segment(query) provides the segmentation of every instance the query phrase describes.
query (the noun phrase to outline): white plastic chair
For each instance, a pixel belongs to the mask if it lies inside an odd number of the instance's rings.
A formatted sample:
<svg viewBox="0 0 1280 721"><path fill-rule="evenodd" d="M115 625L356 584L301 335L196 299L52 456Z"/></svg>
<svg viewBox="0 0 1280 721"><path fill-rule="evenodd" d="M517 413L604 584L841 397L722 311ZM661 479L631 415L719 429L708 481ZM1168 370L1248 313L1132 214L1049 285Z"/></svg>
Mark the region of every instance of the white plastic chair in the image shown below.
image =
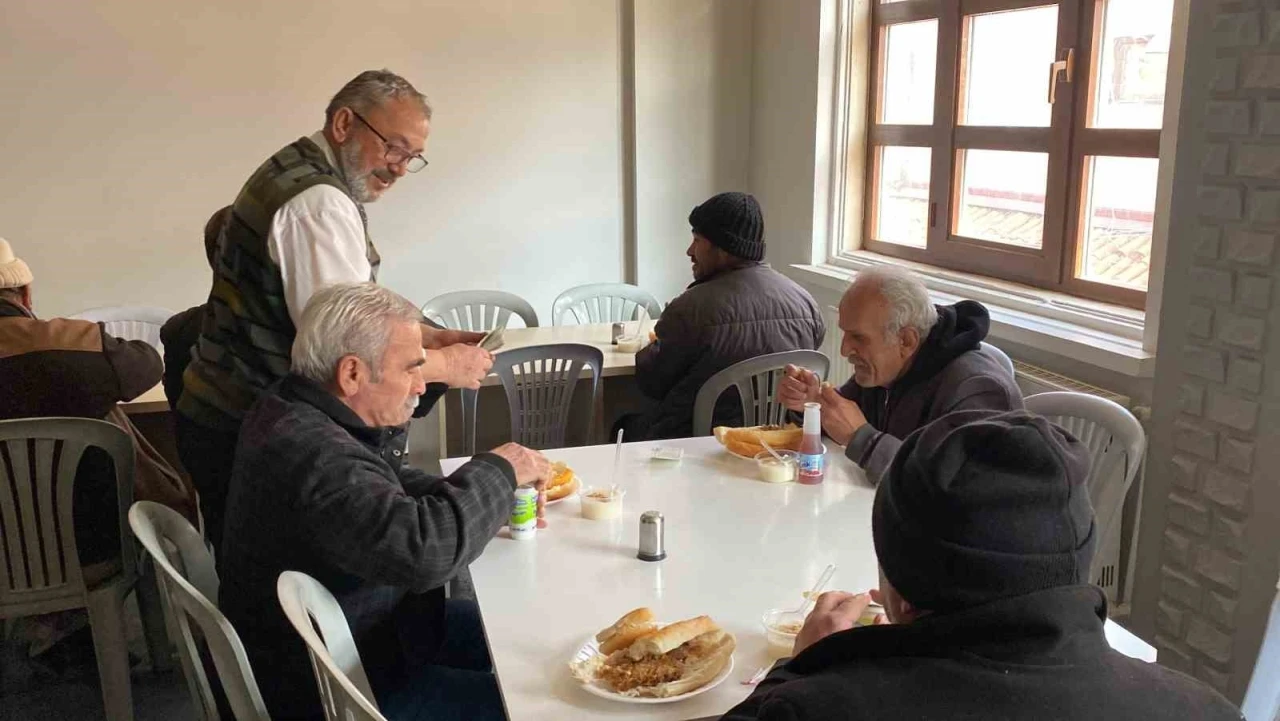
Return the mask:
<svg viewBox="0 0 1280 721"><path fill-rule="evenodd" d="M652 295L637 286L621 283L586 284L562 292L553 302L552 317L553 325L565 325L566 316L571 316L575 324L587 324L621 322L639 320L643 311L651 319L657 319L661 313L661 305Z"/></svg>
<svg viewBox="0 0 1280 721"><path fill-rule="evenodd" d="M158 577L165 616L172 636L177 639L180 659L193 704L204 721L219 721L218 708L200 656L196 633L192 629L193 620L211 653L221 685L237 721L270 721L269 716L241 640L233 627L216 606L219 583L213 559L200 534L183 516L168 507L148 501L138 501L129 511L128 518L131 529L160 570Z"/></svg>
<svg viewBox="0 0 1280 721"><path fill-rule="evenodd" d="M998 361L1008 372L1011 378L1016 378L1015 367L1012 361L1004 351L996 346L995 346L984 341L979 343L981 348L996 356Z"/></svg>
<svg viewBox="0 0 1280 721"><path fill-rule="evenodd" d="M125 514L132 501L135 457L132 441L121 429L105 421L77 418L39 418L0 421L0 594L0 619L24 617L80 608L88 610L106 716L113 721L129 721L133 716L129 660L125 631L124 606L126 595L137 586L139 607L153 661L162 667L168 649L162 626L148 623L155 615L155 594L146 592L150 579L140 580L134 545L125 533ZM81 457L90 446L105 450L113 460L118 507L97 509L115 519L122 538L117 558L83 567L79 559L72 508L75 478Z"/></svg>
<svg viewBox="0 0 1280 721"><path fill-rule="evenodd" d="M163 348L160 338L160 329L166 321L176 313L164 308L144 306L115 306L87 309L70 318L103 323L108 334L128 340L144 340L163 354Z"/></svg>
<svg viewBox="0 0 1280 721"><path fill-rule="evenodd" d="M1277 585L1277 595L1272 605L1268 624L1265 631L1262 645L1241 708L1244 717L1249 721L1280 721L1280 581Z"/></svg>
<svg viewBox="0 0 1280 721"><path fill-rule="evenodd" d="M1105 542L1119 518L1127 493L1143 462L1146 440L1145 431L1132 413L1115 402L1095 395L1071 392L1047 392L1027 397L1024 401L1027 410L1043 416L1066 429L1087 447L1092 462L1088 480L1089 495L1095 512L1096 529L1099 547ZM1095 572L1106 561L1100 553L1094 560Z"/></svg>
<svg viewBox="0 0 1280 721"><path fill-rule="evenodd" d="M584 370L590 370L591 400L587 411L586 428L591 429L600 397L604 354L596 347L583 344L566 343L530 346L497 353L491 372L499 377L508 399L512 441L538 450L564 447L571 418L570 413L573 398ZM478 390L463 389L461 397L464 431L464 454L475 454Z"/></svg>
<svg viewBox="0 0 1280 721"><path fill-rule="evenodd" d="M736 363L716 373L703 384L696 395L693 414L693 436L711 435L714 409L721 394L731 386L737 387L742 406L744 426L779 424L785 420L787 409L776 399L776 391L788 364L812 370L824 381L829 371L830 360L823 353L813 350L794 350L760 356Z"/></svg>
<svg viewBox="0 0 1280 721"><path fill-rule="evenodd" d="M459 291L442 294L430 300L422 306L422 312L428 318L450 329L477 332L486 332L499 327L506 328L512 313L520 317L526 327L538 327L538 319L535 311L529 303L515 294L493 290Z"/></svg>
<svg viewBox="0 0 1280 721"><path fill-rule="evenodd" d="M278 578L277 587L278 598L286 616L307 645L327 721L387 721L378 708L345 617L335 598L323 585L305 573L285 570Z"/></svg>

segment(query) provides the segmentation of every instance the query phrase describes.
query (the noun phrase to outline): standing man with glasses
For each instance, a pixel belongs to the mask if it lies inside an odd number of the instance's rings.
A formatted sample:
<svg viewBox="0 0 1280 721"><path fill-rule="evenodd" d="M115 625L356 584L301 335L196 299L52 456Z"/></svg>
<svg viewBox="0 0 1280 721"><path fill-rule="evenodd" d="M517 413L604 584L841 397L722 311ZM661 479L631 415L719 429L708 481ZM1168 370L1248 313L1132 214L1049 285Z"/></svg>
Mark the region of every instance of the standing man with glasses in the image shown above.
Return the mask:
<svg viewBox="0 0 1280 721"><path fill-rule="evenodd" d="M183 380L184 389L176 407L178 451L198 490L207 536L216 549L221 539L224 506L239 429L245 413L262 392L289 373L290 351L304 307L315 292L335 283L376 281L380 258L369 235L364 205L376 201L404 175L422 170L432 111L425 97L405 79L387 70L364 71L338 91L326 108L324 129L284 147L259 166L242 187L221 227L208 309ZM438 328L424 321L420 329L427 359L423 375L431 383L416 416L424 415L449 386L476 388L489 370L493 356L473 345L482 335Z"/></svg>

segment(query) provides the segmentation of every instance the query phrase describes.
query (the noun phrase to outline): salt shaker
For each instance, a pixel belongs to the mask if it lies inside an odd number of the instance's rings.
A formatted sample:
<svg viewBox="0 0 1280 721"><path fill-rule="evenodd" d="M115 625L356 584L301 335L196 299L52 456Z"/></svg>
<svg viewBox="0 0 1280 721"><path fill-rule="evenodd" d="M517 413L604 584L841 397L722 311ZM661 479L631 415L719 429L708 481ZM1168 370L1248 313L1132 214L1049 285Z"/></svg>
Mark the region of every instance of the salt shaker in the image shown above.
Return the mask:
<svg viewBox="0 0 1280 721"><path fill-rule="evenodd" d="M637 556L640 560L653 562L660 561L666 558L664 530L664 517L660 511L646 511L640 516L639 547Z"/></svg>
<svg viewBox="0 0 1280 721"><path fill-rule="evenodd" d="M614 322L611 326L611 345L618 345L619 339L625 333L625 325L621 322Z"/></svg>

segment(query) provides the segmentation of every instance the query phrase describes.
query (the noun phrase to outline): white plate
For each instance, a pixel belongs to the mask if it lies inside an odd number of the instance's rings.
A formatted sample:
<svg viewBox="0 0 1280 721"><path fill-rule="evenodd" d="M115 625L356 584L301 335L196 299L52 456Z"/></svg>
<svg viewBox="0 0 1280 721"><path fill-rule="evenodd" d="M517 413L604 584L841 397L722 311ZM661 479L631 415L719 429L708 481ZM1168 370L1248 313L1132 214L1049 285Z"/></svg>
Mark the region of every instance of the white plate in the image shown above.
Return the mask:
<svg viewBox="0 0 1280 721"><path fill-rule="evenodd" d="M727 448L722 446L722 450L726 453L737 458L749 461L755 461L755 458L739 454ZM823 442L824 454L830 448Z"/></svg>
<svg viewBox="0 0 1280 721"><path fill-rule="evenodd" d="M579 478L575 474L570 482L572 489L568 494L558 499L546 501L545 505L548 506L555 505L575 496L579 493L582 484Z"/></svg>
<svg viewBox="0 0 1280 721"><path fill-rule="evenodd" d="M605 686L600 681L582 682L582 688L589 693L607 699L624 703L641 704L663 704L681 701L699 695L720 685L731 673L734 667L734 661L732 656L719 674L706 684L692 691L674 696L662 698L626 696L613 691ZM571 662L571 666L586 662L599 653L599 643L591 636L577 652ZM659 622L660 627L668 624Z"/></svg>

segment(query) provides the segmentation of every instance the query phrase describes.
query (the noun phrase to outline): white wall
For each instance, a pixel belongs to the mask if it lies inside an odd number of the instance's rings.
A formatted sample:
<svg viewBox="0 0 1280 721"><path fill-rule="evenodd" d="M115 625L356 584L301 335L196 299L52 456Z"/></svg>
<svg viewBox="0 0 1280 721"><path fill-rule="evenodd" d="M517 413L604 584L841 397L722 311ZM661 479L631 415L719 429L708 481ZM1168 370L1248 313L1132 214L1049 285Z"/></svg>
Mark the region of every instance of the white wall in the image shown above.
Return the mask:
<svg viewBox="0 0 1280 721"><path fill-rule="evenodd" d="M47 317L105 304L151 304L179 309L203 301L209 285L200 232L209 212L231 201L250 171L280 146L319 128L328 98L361 69L386 66L406 76L431 98L437 110L427 154L432 164L369 207L370 228L384 259L381 281L417 302L451 289L500 287L523 295L546 315L556 292L576 283L622 279L618 29L615 3L586 0L499 1L371 0L357 10L348 2L266 3L232 0L193 6L134 0L6 0L0 31L0 95L8 99L0 142L0 235L9 239L35 272L37 312Z"/></svg>
<svg viewBox="0 0 1280 721"><path fill-rule="evenodd" d="M688 213L696 205L720 191L747 191L752 89L752 7L756 0L641 0L636 3L636 115L638 283L666 303L693 281L685 252L691 240ZM774 231L770 209L765 207L766 233Z"/></svg>
<svg viewBox="0 0 1280 721"><path fill-rule="evenodd" d="M831 0L756 0L753 33L753 72L749 186L763 206L769 240L769 255L775 266L811 262L815 228L815 176L818 147L815 142L819 107L819 56L822 7Z"/></svg>

